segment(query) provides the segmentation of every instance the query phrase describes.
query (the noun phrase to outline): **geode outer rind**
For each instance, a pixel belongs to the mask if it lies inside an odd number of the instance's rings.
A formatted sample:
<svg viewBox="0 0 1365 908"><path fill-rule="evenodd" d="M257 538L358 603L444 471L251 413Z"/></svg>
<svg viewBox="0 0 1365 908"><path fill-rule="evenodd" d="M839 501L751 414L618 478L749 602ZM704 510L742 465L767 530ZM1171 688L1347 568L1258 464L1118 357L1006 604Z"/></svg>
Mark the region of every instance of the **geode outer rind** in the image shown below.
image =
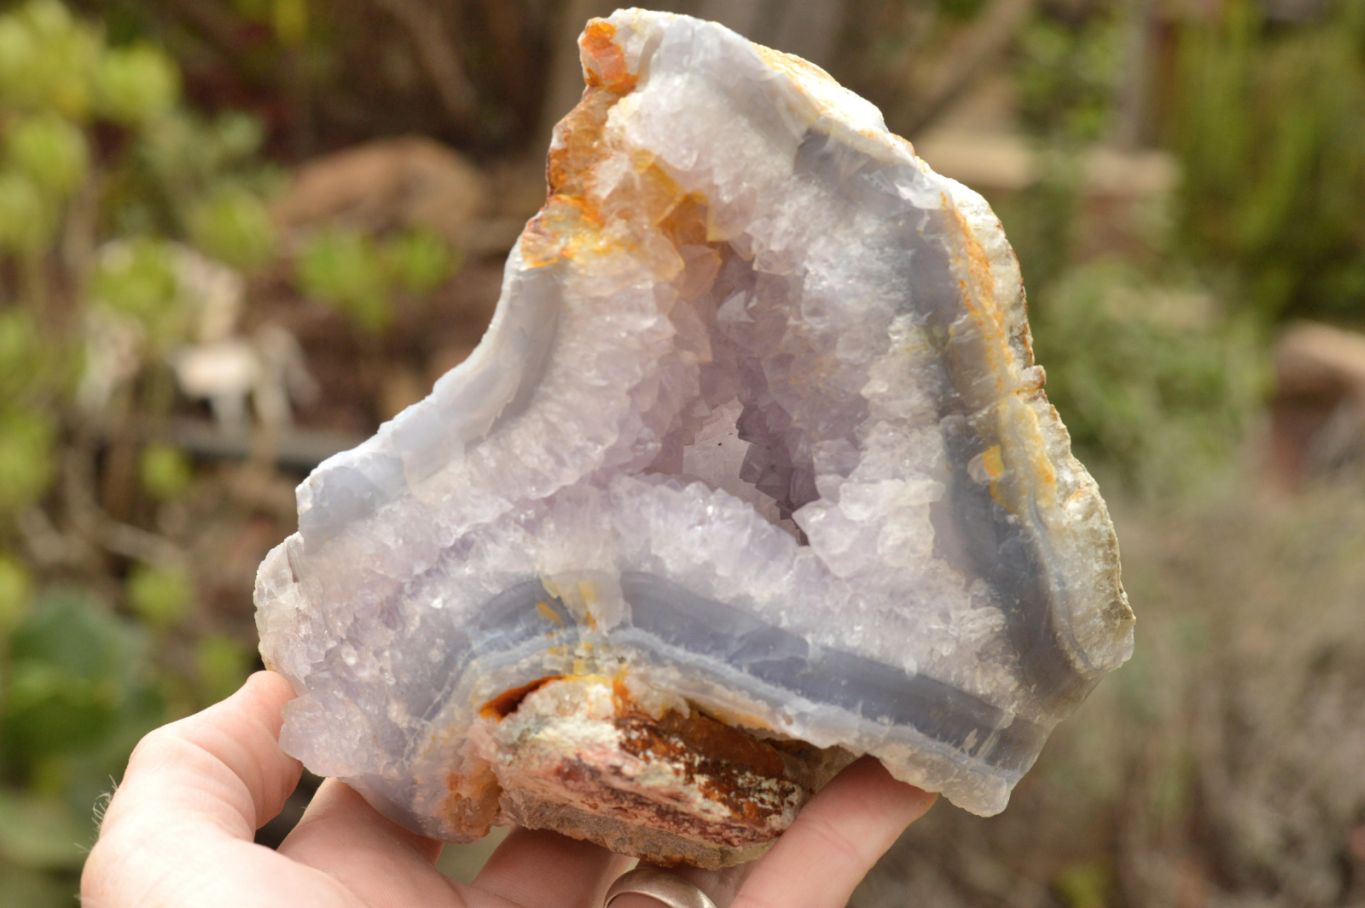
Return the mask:
<svg viewBox="0 0 1365 908"><path fill-rule="evenodd" d="M479 349L361 447L328 460L299 488L299 529L262 563L256 597L263 655L300 693L287 710L282 745L317 773L345 778L389 816L436 838L472 839L498 820L540 823L653 858L716 866L753 856L760 827L775 837L841 754L874 754L894 774L982 815L999 812L1054 725L1131 652L1133 619L1120 582L1117 545L1104 504L1043 392L1044 371L1033 363L1019 268L998 221L979 195L933 172L869 105L805 61L751 44L717 24L631 9L591 23L580 40L587 91L556 131L548 165L549 198L512 250L496 315ZM620 718L629 711L657 730L690 715L718 721L769 742L806 742L808 753L772 777L766 808L717 793L697 764L652 751L633 763ZM648 811L680 803L683 815L666 835Z"/></svg>

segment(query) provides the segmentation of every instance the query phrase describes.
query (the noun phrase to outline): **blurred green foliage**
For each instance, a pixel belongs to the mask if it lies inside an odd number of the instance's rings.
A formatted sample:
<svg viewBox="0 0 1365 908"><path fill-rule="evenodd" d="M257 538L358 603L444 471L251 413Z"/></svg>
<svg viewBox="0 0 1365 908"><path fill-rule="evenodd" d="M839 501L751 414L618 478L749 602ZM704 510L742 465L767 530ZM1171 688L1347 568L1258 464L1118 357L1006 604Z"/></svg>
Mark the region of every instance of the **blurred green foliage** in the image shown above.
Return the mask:
<svg viewBox="0 0 1365 908"><path fill-rule="evenodd" d="M1035 134L1048 137L1051 141L1086 142L1102 138L1110 120L1114 95L1122 75L1121 10L1117 5L1094 17L1068 22L1045 15L1034 16L1021 34L1015 83L1018 91L1019 114L1025 127Z"/></svg>
<svg viewBox="0 0 1365 908"><path fill-rule="evenodd" d="M1055 16L1044 7L1022 32L1017 61L1020 115L1041 150L1039 181L999 206L1029 287L1036 346L1049 374L1049 395L1060 411L1084 460L1105 477L1108 489L1161 498L1217 489L1267 387L1266 344L1276 324L1292 317L1323 316L1360 320L1365 309L1365 109L1365 5L1331 3L1319 19L1277 28L1263 20L1252 0L1232 0L1219 13L1178 19L1167 103L1166 141L1182 176L1170 214L1139 230L1148 248L1127 263L1080 261L1087 220L1083 152L1111 130L1122 80L1124 6L1095 5L1087 15Z"/></svg>
<svg viewBox="0 0 1365 908"><path fill-rule="evenodd" d="M267 264L273 258L276 242L273 225L267 207L258 196L237 185L220 189L196 204L189 214L189 231L191 240L199 250L242 271L251 272Z"/></svg>
<svg viewBox="0 0 1365 908"><path fill-rule="evenodd" d="M31 580L27 571L21 563L9 555L0 554L0 634L7 635L22 619L28 607L31 593Z"/></svg>
<svg viewBox="0 0 1365 908"><path fill-rule="evenodd" d="M174 63L160 50L151 46L135 46L124 48L112 48L102 55L95 76L97 109L114 122L133 126L146 124L171 111L179 98L179 78Z"/></svg>
<svg viewBox="0 0 1365 908"><path fill-rule="evenodd" d="M189 331L192 312L182 299L178 277L175 273L168 241L149 237L140 237L126 242L96 264L90 277L90 298L93 303L127 319L141 330L149 343L160 349L166 349L183 340Z"/></svg>
<svg viewBox="0 0 1365 908"><path fill-rule="evenodd" d="M248 20L268 25L276 37L286 46L298 46L308 37L310 20L307 0L233 0L232 5L237 13Z"/></svg>
<svg viewBox="0 0 1365 908"><path fill-rule="evenodd" d="M209 633L195 641L193 656L197 683L207 699L212 700L222 699L240 687L255 658L254 649L240 639L223 634Z"/></svg>
<svg viewBox="0 0 1365 908"><path fill-rule="evenodd" d="M1073 864L1059 874L1055 887L1067 908L1104 908L1111 903L1110 891L1112 888L1109 869L1100 862Z"/></svg>
<svg viewBox="0 0 1365 908"><path fill-rule="evenodd" d="M46 493L54 472L54 447L57 429L50 419L37 412L11 406L0 409L0 474L6 478L0 485L0 513L13 513L26 506L34 503Z"/></svg>
<svg viewBox="0 0 1365 908"><path fill-rule="evenodd" d="M19 579L14 562L0 562L0 597L20 602L17 619L0 630L0 654L4 683L0 691L0 771L8 785L0 787L0 826L9 831L0 835L0 896L14 893L4 886L40 887L29 878L39 871L72 871L78 868L94 835L92 807L118 773L136 739L165 716L165 704L152 669L145 633L134 623L115 614L106 603L85 590L53 588L37 594L26 579Z"/></svg>
<svg viewBox="0 0 1365 908"><path fill-rule="evenodd" d="M361 329L372 335L382 334L391 324L395 311L392 301L403 291L413 294L429 293L445 281L458 267L458 260L445 241L430 230L412 229L388 237L376 239L354 228L337 227L320 229L307 238L300 253L297 267L300 286L305 294L337 308Z"/></svg>
<svg viewBox="0 0 1365 908"><path fill-rule="evenodd" d="M45 202L40 186L34 181L8 169L0 171L0 250L12 252L28 260L41 253L50 240L55 227L55 212Z"/></svg>
<svg viewBox="0 0 1365 908"><path fill-rule="evenodd" d="M387 283L382 262L375 247L364 234L353 228L336 227L319 230L307 239L300 253L298 267L300 285L305 294L335 306L365 330L377 334L388 325L392 312L386 303L385 292Z"/></svg>
<svg viewBox="0 0 1365 908"><path fill-rule="evenodd" d="M1098 472L1106 487L1113 485L1145 497L1167 498L1214 492L1237 475L1226 466L1234 461L1247 425L1265 386L1264 344L1252 322L1222 312L1213 296L1196 284L1153 279L1130 265L1110 261L1074 268L1051 285L1033 320L1039 358L1047 367L1049 394L1064 415L1078 456Z"/></svg>
<svg viewBox="0 0 1365 908"><path fill-rule="evenodd" d="M155 630L171 628L185 620L193 604L194 593L193 582L186 569L180 565L170 565L162 567L138 565L131 571L127 584L128 603L134 615L140 618L145 625Z"/></svg>
<svg viewBox="0 0 1365 908"><path fill-rule="evenodd" d="M1365 304L1365 223L1360 204L1365 197L1365 3L1337 2L1320 22L1277 33L1262 18L1252 0L1230 0L1222 17L1189 25L1181 35L1173 105L1173 143L1184 173L1178 214L1181 244L1200 262L1227 272L1244 306L1265 321L1310 315L1360 318Z"/></svg>
<svg viewBox="0 0 1365 908"><path fill-rule="evenodd" d="M174 500L186 491L193 480L193 467L189 459L181 450L167 444L150 444L143 449L139 461L139 477L141 485L154 498L164 501Z"/></svg>
<svg viewBox="0 0 1365 908"><path fill-rule="evenodd" d="M74 192L84 178L88 167L88 152L83 134L74 124L54 114L36 114L18 118L10 124L5 137L6 163L19 174L27 177L37 192L50 198L64 199Z"/></svg>
<svg viewBox="0 0 1365 908"><path fill-rule="evenodd" d="M65 117L82 119L89 115L93 104L95 75L99 68L101 49L97 31L77 25L63 5L53 0L26 4L0 18L0 102L7 110L52 112Z"/></svg>
<svg viewBox="0 0 1365 908"><path fill-rule="evenodd" d="M440 235L431 230L418 228L401 232L383 241L378 249L386 274L395 287L413 294L430 293L446 281L459 267L460 259Z"/></svg>
<svg viewBox="0 0 1365 908"><path fill-rule="evenodd" d="M179 64L156 43L143 10L112 28L78 17L59 0L32 0L0 9L0 788L0 905L69 905L83 851L95 834L91 810L115 779L135 741L152 726L234 690L255 661L254 648L205 613L201 580L181 539L198 467L185 452L157 438L178 404L170 364L177 351L195 342L204 302L187 273L205 262L225 266L244 278L299 284L341 312L361 335L378 338L389 328L397 302L418 302L438 288L459 264L445 240L418 230L378 238L362 232L304 237L297 264L275 227L269 204L282 179L262 155L265 133L257 119L235 111L207 116L187 107ZM244 12L268 17L281 43L298 43L310 24L304 0L243 3ZM117 513L105 512L104 497L115 500Z"/></svg>

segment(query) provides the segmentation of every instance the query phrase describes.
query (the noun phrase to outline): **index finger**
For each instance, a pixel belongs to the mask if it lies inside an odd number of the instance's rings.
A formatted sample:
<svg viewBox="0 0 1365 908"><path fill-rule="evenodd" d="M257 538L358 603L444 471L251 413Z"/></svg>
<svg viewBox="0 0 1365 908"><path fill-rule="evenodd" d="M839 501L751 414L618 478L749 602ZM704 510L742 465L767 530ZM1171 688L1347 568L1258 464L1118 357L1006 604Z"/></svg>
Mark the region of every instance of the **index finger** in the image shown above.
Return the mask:
<svg viewBox="0 0 1365 908"><path fill-rule="evenodd" d="M844 908L857 885L909 824L927 812L937 796L893 779L877 760L865 756L846 769L815 797L766 855L758 861L740 889L733 908L765 908L772 905L787 908Z"/></svg>

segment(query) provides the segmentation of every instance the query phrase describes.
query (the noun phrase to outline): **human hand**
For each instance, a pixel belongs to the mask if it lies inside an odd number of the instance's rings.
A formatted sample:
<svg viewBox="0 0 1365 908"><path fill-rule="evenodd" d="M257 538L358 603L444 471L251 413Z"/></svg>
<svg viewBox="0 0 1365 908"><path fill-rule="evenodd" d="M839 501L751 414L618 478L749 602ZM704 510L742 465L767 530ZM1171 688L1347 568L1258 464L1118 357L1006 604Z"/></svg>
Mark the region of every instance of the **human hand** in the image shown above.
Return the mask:
<svg viewBox="0 0 1365 908"><path fill-rule="evenodd" d="M294 695L283 676L260 671L226 701L148 734L135 750L121 784L110 803L81 880L84 908L161 908L231 906L310 908L599 908L607 886L630 862L593 845L543 831L513 830L470 886L454 883L434 868L441 844L414 834L381 816L347 786L333 779L323 783L298 824L276 851L253 843L254 831L279 812L300 778L300 765L278 748L282 706ZM680 870L724 908L838 908L906 825L927 811L934 797L891 779L874 760L856 762L817 796L766 856L751 864L714 874ZM611 908L659 908L648 897L622 896Z"/></svg>

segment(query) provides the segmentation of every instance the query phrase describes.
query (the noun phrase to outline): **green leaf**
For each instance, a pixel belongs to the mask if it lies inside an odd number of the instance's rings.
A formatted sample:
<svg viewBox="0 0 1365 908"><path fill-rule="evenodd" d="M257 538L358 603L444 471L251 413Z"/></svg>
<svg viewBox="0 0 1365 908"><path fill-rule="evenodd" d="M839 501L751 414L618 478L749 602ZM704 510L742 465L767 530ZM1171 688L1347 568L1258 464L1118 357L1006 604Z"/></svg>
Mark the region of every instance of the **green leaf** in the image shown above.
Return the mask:
<svg viewBox="0 0 1365 908"><path fill-rule="evenodd" d="M151 627L166 628L178 624L187 616L194 601L195 589L191 578L184 568L177 566L154 567L145 565L140 565L133 569L128 581L127 592L130 608Z"/></svg>
<svg viewBox="0 0 1365 908"><path fill-rule="evenodd" d="M44 666L70 678L91 683L107 683L119 688L129 684L145 654L145 641L135 627L116 616L103 601L82 590L60 588L42 593L25 620L11 637L10 657L14 668L29 664Z"/></svg>
<svg viewBox="0 0 1365 908"><path fill-rule="evenodd" d="M12 628L19 624L29 609L32 590L31 580L27 571L21 563L7 554L0 554L0 637L6 636Z"/></svg>
<svg viewBox="0 0 1365 908"><path fill-rule="evenodd" d="M229 111L218 116L205 130L216 144L224 162L232 162L244 160L259 152L264 138L264 130L259 120L238 111Z"/></svg>
<svg viewBox="0 0 1365 908"><path fill-rule="evenodd" d="M191 241L203 252L243 271L252 271L268 263L273 254L275 235L272 221L264 203L251 193L239 188L222 188L192 208L188 219Z"/></svg>
<svg viewBox="0 0 1365 908"><path fill-rule="evenodd" d="M97 797L108 789L111 777L119 772L138 738L165 720L165 704L148 676L147 639L139 627L115 615L101 600L80 589L57 589L41 593L11 636L5 695L0 702L0 770L10 779L79 817L87 817Z"/></svg>
<svg viewBox="0 0 1365 908"><path fill-rule="evenodd" d="M85 178L88 168L88 151L83 132L66 119L50 114L25 117L12 124L6 137L5 148L11 166L24 175L41 191L53 199L64 199L72 193Z"/></svg>
<svg viewBox="0 0 1365 908"><path fill-rule="evenodd" d="M139 473L141 484L152 497L163 501L176 499L188 488L193 478L193 471L189 460L181 450L167 445L149 445L142 453L139 459Z"/></svg>
<svg viewBox="0 0 1365 908"><path fill-rule="evenodd" d="M1073 863L1057 876L1056 887L1065 905L1069 908L1104 908L1109 903L1108 894L1110 887L1110 873L1104 865L1094 862Z"/></svg>
<svg viewBox="0 0 1365 908"><path fill-rule="evenodd" d="M170 111L178 101L180 85L178 71L173 61L160 49L148 44L109 50L100 63L97 76L98 95L97 108L100 114L123 124L135 126L144 124Z"/></svg>
<svg viewBox="0 0 1365 908"><path fill-rule="evenodd" d="M49 755L93 747L113 730L118 719L119 687L110 681L84 678L75 673L34 660L13 665L5 706L3 729L9 760L19 760L31 767Z"/></svg>
<svg viewBox="0 0 1365 908"><path fill-rule="evenodd" d="M70 118L83 118L89 110L93 90L94 72L102 46L95 30L72 17L64 5L56 0L32 0L16 10L0 17L0 105L14 110L54 112Z"/></svg>
<svg viewBox="0 0 1365 908"><path fill-rule="evenodd" d="M308 24L308 13L307 0L274 0L272 7L272 24L276 35L284 45L294 47L301 45L307 36Z"/></svg>
<svg viewBox="0 0 1365 908"><path fill-rule="evenodd" d="M6 761L28 771L54 755L90 751L118 731L145 654L145 640L135 627L117 618L102 602L79 590L54 590L40 596L10 637L10 676L0 722L0 741L4 741Z"/></svg>
<svg viewBox="0 0 1365 908"><path fill-rule="evenodd" d="M190 312L181 297L179 283L173 266L172 252L168 244L150 239L140 239L127 242L102 256L95 269L91 283L91 292L95 303L132 318L139 323L154 344L163 348L173 344L183 337L188 328Z"/></svg>
<svg viewBox="0 0 1365 908"><path fill-rule="evenodd" d="M459 267L458 257L442 237L431 230L415 229L397 235L385 241L381 248L387 272L398 286L413 293L429 293L446 281Z"/></svg>
<svg viewBox="0 0 1365 908"><path fill-rule="evenodd" d="M26 256L39 256L54 240L58 223L58 210L54 203L45 198L38 184L27 175L8 168L0 172L0 251L8 250Z"/></svg>
<svg viewBox="0 0 1365 908"><path fill-rule="evenodd" d="M357 231L345 228L329 228L311 235L305 242L297 264L298 277L305 294L338 308L354 323L367 333L380 334L390 325L394 311L388 299L389 288L381 255L369 238Z"/></svg>
<svg viewBox="0 0 1365 908"><path fill-rule="evenodd" d="M12 401L26 397L33 391L49 368L52 351L44 345L33 316L25 309L14 308L7 311L0 311L0 399Z"/></svg>
<svg viewBox="0 0 1365 908"><path fill-rule="evenodd" d="M22 410L0 411L0 475L5 478L0 484L0 514L11 514L39 500L46 492L52 479L56 429L51 417Z"/></svg>

